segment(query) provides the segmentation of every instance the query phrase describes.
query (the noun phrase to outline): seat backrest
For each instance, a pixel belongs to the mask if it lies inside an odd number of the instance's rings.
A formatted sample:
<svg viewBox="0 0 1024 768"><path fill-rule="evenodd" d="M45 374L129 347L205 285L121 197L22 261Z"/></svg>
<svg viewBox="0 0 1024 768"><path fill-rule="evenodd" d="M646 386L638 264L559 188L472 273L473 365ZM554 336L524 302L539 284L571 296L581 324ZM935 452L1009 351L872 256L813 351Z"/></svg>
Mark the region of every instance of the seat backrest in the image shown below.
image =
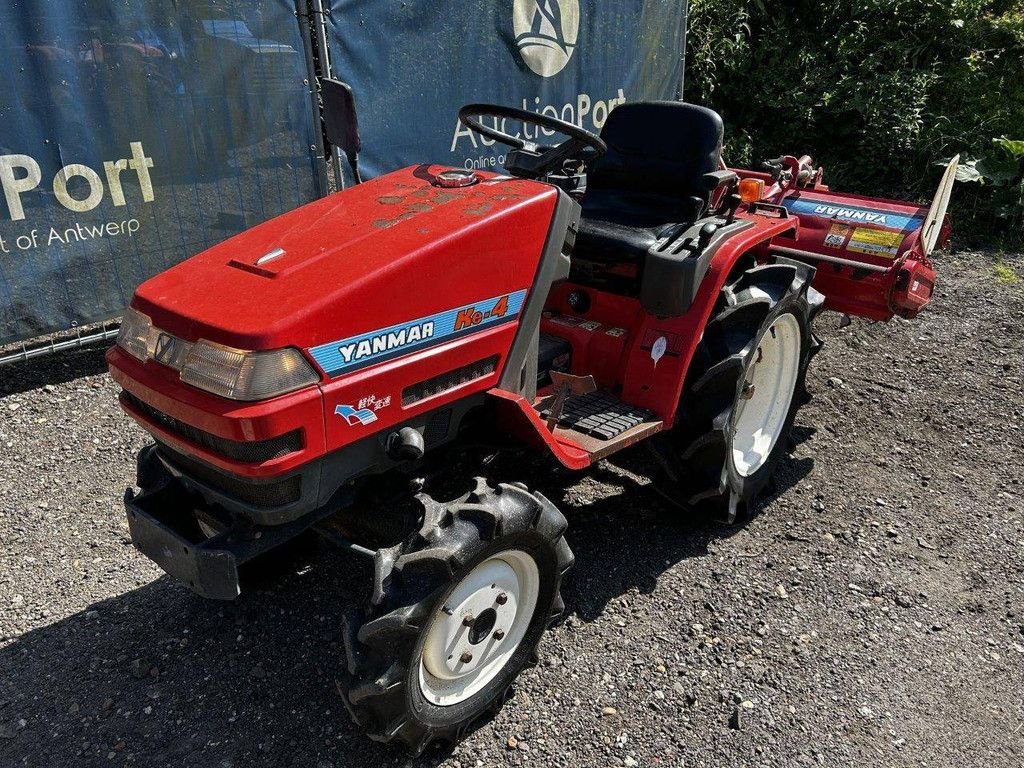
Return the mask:
<svg viewBox="0 0 1024 768"><path fill-rule="evenodd" d="M600 134L608 146L608 152L589 169L584 207L604 207L614 196L619 198L616 208L632 199L631 207L654 207L648 213L636 209L635 214L642 219L657 218L662 209L690 210L698 206L696 198L706 208L710 194L703 182L704 174L719 170L724 132L722 118L710 109L682 102L661 101L625 103L611 112Z"/></svg>

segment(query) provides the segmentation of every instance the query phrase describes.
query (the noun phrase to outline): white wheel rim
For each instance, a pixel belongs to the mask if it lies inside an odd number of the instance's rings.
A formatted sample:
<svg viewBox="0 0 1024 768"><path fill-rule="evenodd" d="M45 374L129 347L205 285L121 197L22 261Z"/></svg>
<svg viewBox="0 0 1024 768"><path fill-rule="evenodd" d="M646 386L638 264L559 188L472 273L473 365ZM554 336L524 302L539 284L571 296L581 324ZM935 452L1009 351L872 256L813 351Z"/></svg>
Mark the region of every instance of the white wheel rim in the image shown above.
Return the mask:
<svg viewBox="0 0 1024 768"><path fill-rule="evenodd" d="M787 313L777 318L759 340L753 359L747 370L746 377L735 411L733 422L732 456L734 467L740 476L747 477L757 472L769 458L783 430L791 405L799 369L801 342L801 332L799 322L793 314Z"/></svg>
<svg viewBox="0 0 1024 768"><path fill-rule="evenodd" d="M508 550L489 558L478 565L457 584L432 619L427 631L419 665L419 679L421 691L426 699L437 706L451 706L467 699L482 689L504 669L523 639L535 613L539 592L540 578L538 566L532 557L520 550Z"/></svg>

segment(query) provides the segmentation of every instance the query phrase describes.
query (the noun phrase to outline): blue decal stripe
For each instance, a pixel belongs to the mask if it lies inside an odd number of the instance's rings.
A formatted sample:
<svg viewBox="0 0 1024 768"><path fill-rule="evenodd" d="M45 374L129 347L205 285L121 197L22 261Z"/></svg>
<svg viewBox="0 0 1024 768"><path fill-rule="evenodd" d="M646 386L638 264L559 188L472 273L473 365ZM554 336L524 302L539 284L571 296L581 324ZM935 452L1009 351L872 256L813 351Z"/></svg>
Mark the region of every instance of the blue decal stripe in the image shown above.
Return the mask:
<svg viewBox="0 0 1024 768"><path fill-rule="evenodd" d="M311 348L307 351L322 369L332 377L344 372L351 372L489 328L515 320L523 306L527 291L520 290L425 317ZM507 299L507 308L502 315L489 315L503 299ZM462 327L455 328L462 316Z"/></svg>
<svg viewBox="0 0 1024 768"><path fill-rule="evenodd" d="M910 216L883 210L851 205L789 198L782 203L790 212L800 215L807 215L846 223L876 225L887 229L906 232L923 225L924 215Z"/></svg>

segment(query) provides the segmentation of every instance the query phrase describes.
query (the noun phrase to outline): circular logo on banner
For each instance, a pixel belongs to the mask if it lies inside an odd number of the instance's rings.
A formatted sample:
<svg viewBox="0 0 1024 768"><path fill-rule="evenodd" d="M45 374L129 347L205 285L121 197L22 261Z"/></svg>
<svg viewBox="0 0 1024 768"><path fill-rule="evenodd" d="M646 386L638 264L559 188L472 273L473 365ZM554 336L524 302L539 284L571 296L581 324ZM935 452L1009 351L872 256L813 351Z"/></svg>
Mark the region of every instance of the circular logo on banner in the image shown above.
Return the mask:
<svg viewBox="0 0 1024 768"><path fill-rule="evenodd" d="M568 63L576 47L579 29L580 13L579 0L514 0L513 13L513 29L516 42L524 61L533 72L543 77L550 77L560 72Z"/></svg>

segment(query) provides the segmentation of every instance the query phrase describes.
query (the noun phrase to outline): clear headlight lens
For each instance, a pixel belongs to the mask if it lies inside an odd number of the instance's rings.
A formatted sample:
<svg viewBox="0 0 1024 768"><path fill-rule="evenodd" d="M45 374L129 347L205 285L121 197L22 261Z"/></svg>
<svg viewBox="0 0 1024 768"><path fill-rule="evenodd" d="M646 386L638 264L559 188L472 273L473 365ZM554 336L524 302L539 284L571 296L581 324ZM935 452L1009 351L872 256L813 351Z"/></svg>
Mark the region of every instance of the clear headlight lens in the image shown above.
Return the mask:
<svg viewBox="0 0 1024 768"><path fill-rule="evenodd" d="M151 355L151 340L153 336L153 328L151 320L145 315L130 307L125 310L117 337L116 344L129 354L143 362Z"/></svg>
<svg viewBox="0 0 1024 768"><path fill-rule="evenodd" d="M230 399L244 401L264 400L317 383L320 377L313 367L297 349L287 348L269 352L246 352L201 341L193 345L186 358L180 373L181 381L208 392Z"/></svg>
<svg viewBox="0 0 1024 768"><path fill-rule="evenodd" d="M297 348L287 348L266 352L249 352L202 341L192 344L154 328L149 317L129 307L124 313L116 343L121 349L142 362L152 359L178 371L181 381L218 396L241 401L258 401L288 393L319 382L320 375Z"/></svg>

